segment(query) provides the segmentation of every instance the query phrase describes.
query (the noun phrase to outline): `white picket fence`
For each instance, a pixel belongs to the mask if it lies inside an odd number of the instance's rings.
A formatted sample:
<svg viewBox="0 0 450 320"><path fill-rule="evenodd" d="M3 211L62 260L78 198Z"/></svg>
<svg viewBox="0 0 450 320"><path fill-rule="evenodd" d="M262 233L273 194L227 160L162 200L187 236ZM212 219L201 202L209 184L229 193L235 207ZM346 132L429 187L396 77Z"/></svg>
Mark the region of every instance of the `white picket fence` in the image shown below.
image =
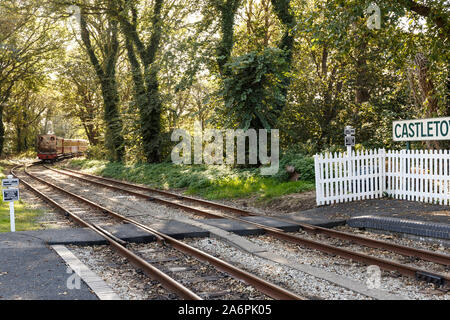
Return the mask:
<svg viewBox="0 0 450 320"><path fill-rule="evenodd" d="M380 198L386 195L399 199L450 205L450 150L413 150L387 151L380 149L353 152L349 155L345 153L339 153L320 155L315 155L316 193L316 202L320 205L368 199Z"/></svg>

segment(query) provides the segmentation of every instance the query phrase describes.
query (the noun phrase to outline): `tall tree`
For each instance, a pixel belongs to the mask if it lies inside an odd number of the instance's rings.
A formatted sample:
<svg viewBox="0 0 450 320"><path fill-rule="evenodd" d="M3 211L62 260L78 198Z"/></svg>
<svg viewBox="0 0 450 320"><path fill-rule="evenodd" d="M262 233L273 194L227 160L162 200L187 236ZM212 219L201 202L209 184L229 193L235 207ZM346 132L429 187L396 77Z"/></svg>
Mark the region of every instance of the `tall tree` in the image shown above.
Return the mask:
<svg viewBox="0 0 450 320"><path fill-rule="evenodd" d="M291 6L291 0L272 0L272 6L277 16L282 23L284 31L283 36L278 45L279 49L283 50L285 55L285 59L287 64L287 72L290 72L293 54L296 20L293 12ZM282 78L282 84L281 93L284 99L275 106L281 112L285 105L285 101L287 97L291 79L287 76Z"/></svg>
<svg viewBox="0 0 450 320"><path fill-rule="evenodd" d="M69 56L66 62L62 65L59 71L59 76L54 86L62 93L62 108L66 111L68 116L78 118L85 131L85 133L89 141L90 145L94 146L100 144L103 124L102 118L103 108L103 101L101 91L98 85L98 78L90 62L84 54L78 51Z"/></svg>
<svg viewBox="0 0 450 320"><path fill-rule="evenodd" d="M81 37L90 60L94 68L101 86L104 105L104 118L106 125L105 144L110 153L113 160L120 161L124 158L125 150L124 139L122 135L122 122L119 109L119 99L116 75L116 67L119 49L118 30L118 24L117 20L107 17L105 22L106 27L103 31L101 27L96 30L98 34L103 32L104 37L97 37L105 41L97 44L98 50L102 53L103 61L98 58L94 47L92 43L85 10L81 9L80 23Z"/></svg>
<svg viewBox="0 0 450 320"><path fill-rule="evenodd" d="M224 76L228 73L225 66L227 62L229 62L234 44L234 31L235 19L237 11L242 0L212 0L213 5L219 13L220 25L220 33L221 37L217 49L217 63L220 73Z"/></svg>
<svg viewBox="0 0 450 320"><path fill-rule="evenodd" d="M2 153L5 141L5 129L3 121L3 115L5 108L10 108L9 100L17 84L32 79L38 79L42 80L46 65L60 48L61 44L65 39L63 34L59 33L58 26L54 24L52 17L46 15L46 10L40 7L42 0L33 1L29 0L13 0L5 2L0 2L0 154Z"/></svg>
<svg viewBox="0 0 450 320"><path fill-rule="evenodd" d="M158 76L159 67L156 62L157 53L159 49L162 29L162 23L161 16L164 0L155 0L151 20L151 24L143 31L151 35L146 42L138 32L138 14L136 1L131 0L129 1L117 1L115 9L116 16L120 22L122 32L125 38L125 44L132 72L132 77L134 84L134 88L135 102L139 108L141 137L146 158L149 163L161 161L161 116L163 107L160 95Z"/></svg>

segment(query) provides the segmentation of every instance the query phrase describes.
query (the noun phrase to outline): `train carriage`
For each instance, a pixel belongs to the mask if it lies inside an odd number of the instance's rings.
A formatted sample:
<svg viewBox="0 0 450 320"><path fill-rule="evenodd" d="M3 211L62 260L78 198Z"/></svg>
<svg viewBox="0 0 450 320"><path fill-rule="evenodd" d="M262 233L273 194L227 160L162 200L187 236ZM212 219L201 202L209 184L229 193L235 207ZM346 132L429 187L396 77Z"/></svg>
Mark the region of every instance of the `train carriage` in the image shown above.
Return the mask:
<svg viewBox="0 0 450 320"><path fill-rule="evenodd" d="M86 151L89 143L85 140L79 139L65 139L57 136L53 134L46 134L44 135L37 135L37 155L39 159L44 160L51 160L53 161L60 158L78 156L83 155Z"/></svg>

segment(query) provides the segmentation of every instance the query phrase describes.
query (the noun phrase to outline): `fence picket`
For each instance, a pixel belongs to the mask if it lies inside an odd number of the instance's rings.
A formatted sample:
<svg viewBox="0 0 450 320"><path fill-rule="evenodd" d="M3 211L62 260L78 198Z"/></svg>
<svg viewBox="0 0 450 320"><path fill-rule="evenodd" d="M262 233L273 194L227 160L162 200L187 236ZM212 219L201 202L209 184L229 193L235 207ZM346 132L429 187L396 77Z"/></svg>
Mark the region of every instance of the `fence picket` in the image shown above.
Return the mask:
<svg viewBox="0 0 450 320"><path fill-rule="evenodd" d="M449 150L445 150L444 152L443 159L444 157L443 172L444 177L447 177L447 178L444 179L444 203L445 205L449 205L449 200L448 179L447 174L448 176L448 162L449 156L448 158L449 152L448 154Z"/></svg>
<svg viewBox="0 0 450 320"><path fill-rule="evenodd" d="M407 200L450 205L450 150L407 150L395 151L380 149L374 150L353 151L349 153L332 153L318 154L314 156L316 180L316 205L321 205L384 197L385 192L393 198Z"/></svg>

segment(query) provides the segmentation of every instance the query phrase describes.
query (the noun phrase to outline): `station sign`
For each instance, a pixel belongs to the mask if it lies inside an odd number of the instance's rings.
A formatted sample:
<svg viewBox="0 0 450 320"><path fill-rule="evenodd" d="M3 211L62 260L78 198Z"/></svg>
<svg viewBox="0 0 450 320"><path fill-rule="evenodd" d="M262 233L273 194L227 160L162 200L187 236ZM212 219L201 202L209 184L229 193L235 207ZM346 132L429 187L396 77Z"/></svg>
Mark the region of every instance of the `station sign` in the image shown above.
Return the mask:
<svg viewBox="0 0 450 320"><path fill-rule="evenodd" d="M2 187L17 187L19 184L19 179L15 178L10 178L12 179L2 179Z"/></svg>
<svg viewBox="0 0 450 320"><path fill-rule="evenodd" d="M445 118L441 118L421 119L416 120L394 121L393 124L393 141L418 141L441 140L450 140L450 116Z"/></svg>
<svg viewBox="0 0 450 320"><path fill-rule="evenodd" d="M19 199L19 189L4 189L2 190L3 196L3 201L6 202L18 201Z"/></svg>

